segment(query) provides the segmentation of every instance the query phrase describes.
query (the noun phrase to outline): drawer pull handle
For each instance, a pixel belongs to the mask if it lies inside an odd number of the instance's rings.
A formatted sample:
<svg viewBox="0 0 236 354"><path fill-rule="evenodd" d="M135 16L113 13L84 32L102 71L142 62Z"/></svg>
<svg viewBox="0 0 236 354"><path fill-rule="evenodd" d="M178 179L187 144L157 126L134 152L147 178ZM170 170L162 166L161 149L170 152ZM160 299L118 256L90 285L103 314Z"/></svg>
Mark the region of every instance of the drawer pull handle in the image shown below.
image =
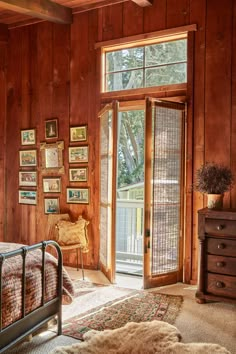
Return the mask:
<svg viewBox="0 0 236 354"><path fill-rule="evenodd" d="M217 248L220 249L224 249L226 247L224 243L221 243L217 245Z"/></svg>
<svg viewBox="0 0 236 354"><path fill-rule="evenodd" d="M225 226L223 225L218 225L217 227L217 231L218 229L219 231L224 229Z"/></svg>
<svg viewBox="0 0 236 354"><path fill-rule="evenodd" d="M224 262L218 262L216 263L217 267L224 267Z"/></svg>
<svg viewBox="0 0 236 354"><path fill-rule="evenodd" d="M224 287L224 283L223 282L217 281L216 283L216 287L219 288L223 288Z"/></svg>

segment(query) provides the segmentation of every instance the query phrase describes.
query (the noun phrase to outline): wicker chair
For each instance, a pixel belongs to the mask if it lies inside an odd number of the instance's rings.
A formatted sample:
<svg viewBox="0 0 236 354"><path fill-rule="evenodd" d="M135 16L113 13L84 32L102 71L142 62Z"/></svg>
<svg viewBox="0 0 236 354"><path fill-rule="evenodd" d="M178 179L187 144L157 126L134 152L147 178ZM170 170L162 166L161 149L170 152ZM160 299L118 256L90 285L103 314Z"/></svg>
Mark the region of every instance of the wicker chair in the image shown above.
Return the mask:
<svg viewBox="0 0 236 354"><path fill-rule="evenodd" d="M79 269L79 251L80 253L80 257L82 273L83 281L84 278L83 253L88 253L88 247L87 226L89 222L80 216L77 222L72 223L69 214L48 214L48 232L47 232L49 239L55 240L60 246L62 252L76 252L76 258L77 272Z"/></svg>

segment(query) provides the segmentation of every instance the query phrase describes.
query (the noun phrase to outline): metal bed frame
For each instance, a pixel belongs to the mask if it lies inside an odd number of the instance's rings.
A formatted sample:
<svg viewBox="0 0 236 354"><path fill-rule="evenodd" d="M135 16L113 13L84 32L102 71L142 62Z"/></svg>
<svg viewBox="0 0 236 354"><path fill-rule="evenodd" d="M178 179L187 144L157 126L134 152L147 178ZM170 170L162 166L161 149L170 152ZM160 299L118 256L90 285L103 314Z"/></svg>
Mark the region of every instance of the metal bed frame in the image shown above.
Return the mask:
<svg viewBox="0 0 236 354"><path fill-rule="evenodd" d="M54 241L48 240L50 241L44 241L31 246L25 246L13 251L4 253L0 253L0 353L4 353L8 349L23 339L37 330L48 322L48 321L57 316L57 334L61 336L62 330L62 258L62 254L59 245ZM22 256L23 263L22 282L22 315L20 319L6 327L2 329L2 267L6 259L14 257L20 255ZM25 313L26 285L26 257L27 253L37 249L42 249L42 299L41 306L27 314ZM57 274L58 278L57 289L57 296L52 300L45 302L45 254L47 245L53 246L56 249L58 262L57 267Z"/></svg>

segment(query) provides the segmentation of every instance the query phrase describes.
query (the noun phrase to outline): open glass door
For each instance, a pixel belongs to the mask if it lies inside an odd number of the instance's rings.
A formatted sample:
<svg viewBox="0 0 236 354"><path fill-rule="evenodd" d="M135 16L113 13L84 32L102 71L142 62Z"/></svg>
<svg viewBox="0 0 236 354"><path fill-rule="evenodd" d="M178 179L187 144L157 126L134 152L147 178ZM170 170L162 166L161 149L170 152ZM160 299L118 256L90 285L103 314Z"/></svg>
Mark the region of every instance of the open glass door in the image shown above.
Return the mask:
<svg viewBox="0 0 236 354"><path fill-rule="evenodd" d="M184 127L185 121L184 117L185 109L185 105L180 103L165 102L152 99L146 99L146 125L145 158L145 189L144 193L145 205L144 230L145 230L144 245L144 288L154 287L173 283L182 280L183 266L182 254L183 226L184 192Z"/></svg>
<svg viewBox="0 0 236 354"><path fill-rule="evenodd" d="M143 231L144 209L144 166L145 114L145 101L141 100L137 101L119 102L117 142L117 182L116 205L116 272L118 273L140 277L143 277Z"/></svg>
<svg viewBox="0 0 236 354"><path fill-rule="evenodd" d="M117 139L116 135L117 129L117 121L118 103L116 101L111 105L106 105L99 114L100 122L100 268L107 278L113 283L115 279L115 235L116 215L115 211L116 201L116 169Z"/></svg>

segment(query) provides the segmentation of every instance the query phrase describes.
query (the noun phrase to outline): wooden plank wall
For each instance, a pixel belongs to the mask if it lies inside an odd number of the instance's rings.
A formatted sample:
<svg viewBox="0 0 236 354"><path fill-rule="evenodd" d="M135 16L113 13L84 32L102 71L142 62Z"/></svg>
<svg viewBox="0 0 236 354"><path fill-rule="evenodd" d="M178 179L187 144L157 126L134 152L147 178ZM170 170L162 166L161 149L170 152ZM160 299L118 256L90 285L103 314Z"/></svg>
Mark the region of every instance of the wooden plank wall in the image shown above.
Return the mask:
<svg viewBox="0 0 236 354"><path fill-rule="evenodd" d="M93 50L95 42L191 24L197 24L199 30L194 34L191 65L187 96L190 109L188 137L189 137L188 166L192 166L191 175L205 161L217 160L231 166L236 175L236 145L235 141L236 127L236 70L234 49L236 41L236 0L227 0L227 5L220 0L154 0L152 8L141 8L132 2L127 2L76 15L72 26L57 25L44 22L10 31L8 61L6 143L6 177L7 185L6 189L7 201L5 206L7 217L5 240L30 243L46 238L47 215L44 214L42 183L40 168L41 159L39 155L38 176L38 189L39 199L37 206L18 205L18 182L20 138L20 129L37 127L37 150L44 139L45 120L52 117L59 117L59 138L65 142L64 157L66 172L62 177L62 191L60 195L61 212L70 212L74 218L81 214L89 219L90 251L84 260L87 267L96 269L98 264L99 236L98 213L99 188L98 153L99 144L98 139L99 122L96 115L101 107L99 92L99 51ZM89 159L89 177L88 184L91 192L90 205L76 205L66 204L66 187L69 186L68 171L69 125L88 124L90 154ZM199 194L192 191L190 177L186 190L189 203L193 208L187 210L186 222L187 226L185 264L185 281L196 283L198 250L197 237L197 212L204 204L204 198ZM227 206L236 207L236 187L226 197L225 202ZM75 259L73 255L65 260L70 264L75 264ZM2 177L4 167L0 164L0 173Z"/></svg>
<svg viewBox="0 0 236 354"><path fill-rule="evenodd" d="M6 102L7 96L6 98L7 86L7 50L8 32L6 26L0 26L0 108L0 167L0 242L4 240L5 222L5 215L6 217L5 208L5 162L6 164L5 155L5 138L6 116Z"/></svg>

